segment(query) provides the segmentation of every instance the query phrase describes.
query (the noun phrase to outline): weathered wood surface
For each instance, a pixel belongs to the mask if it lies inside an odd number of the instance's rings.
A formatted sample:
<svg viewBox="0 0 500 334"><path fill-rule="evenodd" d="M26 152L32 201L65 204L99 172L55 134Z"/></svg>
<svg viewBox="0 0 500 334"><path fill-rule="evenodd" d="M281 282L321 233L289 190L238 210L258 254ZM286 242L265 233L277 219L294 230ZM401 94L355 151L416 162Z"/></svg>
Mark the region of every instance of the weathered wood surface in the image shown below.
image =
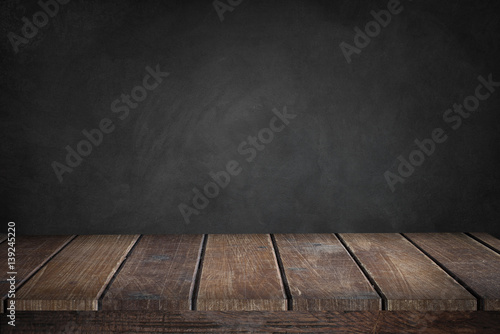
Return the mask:
<svg viewBox="0 0 500 334"><path fill-rule="evenodd" d="M500 311L500 255L477 241L462 233L435 233L431 234L417 233L405 234L411 240L425 252L451 272L453 276L457 278L476 293L481 299L481 309L495 311Z"/></svg>
<svg viewBox="0 0 500 334"><path fill-rule="evenodd" d="M77 237L66 247L36 273L31 279L26 282L16 294L16 310L97 310L99 297L127 254L138 238L138 235L83 235Z"/></svg>
<svg viewBox="0 0 500 334"><path fill-rule="evenodd" d="M290 308L294 311L331 311L376 310L381 307L388 310L433 311L473 311L478 309L499 310L500 254L492 248L498 239L482 233L458 234L341 234L286 234L274 235L279 256L277 260L271 235L208 235L203 250L203 235L146 235L136 244L138 236L79 236L72 240L73 236L45 236L35 237L19 236L16 241L17 281L16 310L113 310L179 312L192 309L200 311L283 311ZM6 267L0 274L0 291L5 298L9 287ZM8 242L0 243L0 252L7 254ZM278 266L280 258L283 270Z"/></svg>
<svg viewBox="0 0 500 334"><path fill-rule="evenodd" d="M495 249L496 251L500 253L500 239L499 239L495 237L490 234L486 233L469 233L473 236L479 239L483 242L487 244L491 247Z"/></svg>
<svg viewBox="0 0 500 334"><path fill-rule="evenodd" d="M271 239L269 235L259 234L217 234L208 236L202 269L196 309L201 310L233 311L240 310L265 310L270 311L287 309L287 301Z"/></svg>
<svg viewBox="0 0 500 334"><path fill-rule="evenodd" d="M365 269L377 284L386 299L387 310L432 311L447 310L451 311L460 310L477 310L477 299L400 234L386 233L388 234L339 234L346 243Z"/></svg>
<svg viewBox="0 0 500 334"><path fill-rule="evenodd" d="M487 312L483 311L469 312L416 312L394 311L320 312L277 311L221 312L192 311L176 312L128 311L72 312L44 312L17 312L16 317L16 328L7 325L8 318L0 317L1 333L362 333L380 333L409 334L416 333L437 334L464 333L498 334L500 330L500 312Z"/></svg>
<svg viewBox="0 0 500 334"><path fill-rule="evenodd" d="M191 309L192 294L194 289L195 277L202 244L203 235L146 235L140 239L118 274L107 289L102 301L102 310L152 310L175 311Z"/></svg>
<svg viewBox="0 0 500 334"><path fill-rule="evenodd" d="M75 237L73 236L17 236L15 239L15 280L16 290L25 282L55 254ZM2 265L0 273L0 300L2 301L0 307L0 313L4 313L4 303L10 289L10 283L6 280L12 275L6 274L11 271L8 267L7 257L8 253L9 243L5 242L0 245L0 253L5 262L2 261Z"/></svg>
<svg viewBox="0 0 500 334"><path fill-rule="evenodd" d="M275 237L293 301L293 310L333 310L344 310L348 311L359 310L381 310L381 298L373 288L360 269L334 234L277 234Z"/></svg>

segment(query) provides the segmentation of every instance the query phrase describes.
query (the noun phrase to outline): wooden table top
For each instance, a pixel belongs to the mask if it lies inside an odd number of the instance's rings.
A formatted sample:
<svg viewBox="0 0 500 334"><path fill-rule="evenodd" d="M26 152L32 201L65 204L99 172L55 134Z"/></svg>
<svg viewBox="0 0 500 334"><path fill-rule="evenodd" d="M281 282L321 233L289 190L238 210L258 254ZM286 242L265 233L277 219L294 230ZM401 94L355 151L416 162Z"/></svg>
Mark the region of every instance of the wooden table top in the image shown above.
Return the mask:
<svg viewBox="0 0 500 334"><path fill-rule="evenodd" d="M17 311L153 311L172 312L189 310L206 311L373 311L381 310L402 311L500 311L500 257L499 240L485 233L381 234L357 234L287 234L149 235L18 236L16 240L16 293L14 298ZM8 305L8 269L0 271L0 293L3 301L1 311ZM7 254L8 244L5 240L0 244L0 254Z"/></svg>

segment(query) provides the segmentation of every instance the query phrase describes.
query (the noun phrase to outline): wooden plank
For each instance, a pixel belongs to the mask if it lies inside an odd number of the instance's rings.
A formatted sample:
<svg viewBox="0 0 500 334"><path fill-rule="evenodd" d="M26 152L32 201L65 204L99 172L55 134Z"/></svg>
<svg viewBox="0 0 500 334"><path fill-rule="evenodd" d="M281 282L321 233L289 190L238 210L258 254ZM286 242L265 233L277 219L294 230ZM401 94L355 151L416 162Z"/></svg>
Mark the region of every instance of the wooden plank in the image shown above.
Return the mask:
<svg viewBox="0 0 500 334"><path fill-rule="evenodd" d="M381 298L373 288L360 269L334 234L276 234L275 238L293 301L293 310L332 310L350 311L361 310L381 310Z"/></svg>
<svg viewBox="0 0 500 334"><path fill-rule="evenodd" d="M500 252L500 239L499 239L495 237L490 234L486 233L469 233L478 239L482 241L487 244L493 248L498 252Z"/></svg>
<svg viewBox="0 0 500 334"><path fill-rule="evenodd" d="M196 272L202 244L203 235L147 235L142 237L131 253L124 265L107 290L102 301L102 310L160 310L169 311L190 310Z"/></svg>
<svg viewBox="0 0 500 334"><path fill-rule="evenodd" d="M500 311L500 255L477 241L461 233L438 233L434 234L418 233L405 234L410 239L467 286L480 296L484 304L484 310L495 311Z"/></svg>
<svg viewBox="0 0 500 334"><path fill-rule="evenodd" d="M421 252L400 234L381 234L339 234L346 243L365 269L376 283L386 298L387 310L429 311L446 310L477 310L477 300L465 288L460 285L436 264Z"/></svg>
<svg viewBox="0 0 500 334"><path fill-rule="evenodd" d="M287 301L272 243L269 235L255 234L240 234L236 235L222 234L220 235L208 235L207 243L204 258L197 301L197 310L218 310L222 311L239 310L287 310Z"/></svg>
<svg viewBox="0 0 500 334"><path fill-rule="evenodd" d="M15 239L15 273L16 290L30 277L40 268L56 253L75 237L71 236L17 236ZM0 279L0 298L1 302L0 309L2 314L4 311L4 303L10 289L10 284L7 280L11 275L6 274L11 271L7 266L7 261L1 266ZM7 256L9 244L5 242L0 245L0 255Z"/></svg>
<svg viewBox="0 0 500 334"><path fill-rule="evenodd" d="M98 333L102 334L113 333L309 333L373 333L410 334L414 333L437 334L464 333L498 334L500 330L500 312L418 312L396 311L362 311L352 312L330 311L303 312L293 311L252 311L248 312L186 311L179 312L141 311L109 311L105 312L17 312L16 317L16 327L7 326L8 317L0 317L0 324L3 333Z"/></svg>
<svg viewBox="0 0 500 334"><path fill-rule="evenodd" d="M16 295L16 310L97 310L99 297L128 252L137 240L138 235L83 235L77 237L23 285Z"/></svg>

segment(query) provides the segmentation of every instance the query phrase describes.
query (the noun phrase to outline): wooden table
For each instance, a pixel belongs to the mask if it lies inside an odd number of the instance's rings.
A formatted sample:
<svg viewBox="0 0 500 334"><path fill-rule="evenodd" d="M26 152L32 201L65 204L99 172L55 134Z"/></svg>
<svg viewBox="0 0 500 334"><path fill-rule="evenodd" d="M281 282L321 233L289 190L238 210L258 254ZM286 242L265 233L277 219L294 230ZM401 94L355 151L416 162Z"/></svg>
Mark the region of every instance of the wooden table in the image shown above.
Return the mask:
<svg viewBox="0 0 500 334"><path fill-rule="evenodd" d="M16 291L15 295L16 327L8 326L9 285L6 264L0 273L1 317L1 332L27 333L44 331L48 333L185 332L208 333L276 332L417 333L500 333L500 240L486 233L386 234L357 234L292 234L138 235L18 236L16 240ZM4 239L0 246L0 254L7 254L9 245Z"/></svg>

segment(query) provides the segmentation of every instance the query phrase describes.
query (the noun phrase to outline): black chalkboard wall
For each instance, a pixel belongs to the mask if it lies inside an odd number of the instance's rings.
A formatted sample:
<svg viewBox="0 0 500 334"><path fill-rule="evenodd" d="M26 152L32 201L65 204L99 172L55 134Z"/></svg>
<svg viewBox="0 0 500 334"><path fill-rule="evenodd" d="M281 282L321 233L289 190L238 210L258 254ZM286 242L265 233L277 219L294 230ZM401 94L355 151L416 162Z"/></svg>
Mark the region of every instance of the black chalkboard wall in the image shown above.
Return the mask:
<svg viewBox="0 0 500 334"><path fill-rule="evenodd" d="M155 1L2 0L1 121L1 165L2 221L16 221L18 234L163 233L218 233L476 231L499 232L500 204L500 69L498 1L404 1L255 0Z"/></svg>

